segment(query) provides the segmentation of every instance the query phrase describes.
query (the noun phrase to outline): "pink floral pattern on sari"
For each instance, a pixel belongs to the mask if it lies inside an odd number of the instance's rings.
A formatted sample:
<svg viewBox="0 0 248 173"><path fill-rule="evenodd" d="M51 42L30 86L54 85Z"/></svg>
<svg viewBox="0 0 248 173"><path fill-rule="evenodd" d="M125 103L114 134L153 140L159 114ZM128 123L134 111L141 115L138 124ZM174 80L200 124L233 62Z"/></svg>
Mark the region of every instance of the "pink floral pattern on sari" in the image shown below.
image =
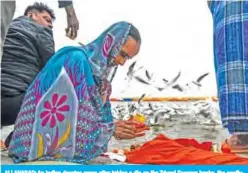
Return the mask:
<svg viewBox="0 0 248 173"><path fill-rule="evenodd" d="M68 112L70 109L69 105L63 105L66 101L67 100L67 96L66 95L62 95L59 99L59 95L56 93L52 95L52 100L51 102L47 101L44 102L44 108L47 109L40 113L40 118L44 120L42 120L42 126L45 127L50 120L50 127L52 128L56 126L56 118L59 122L63 122L63 121L65 118L64 114L61 113L64 112Z"/></svg>

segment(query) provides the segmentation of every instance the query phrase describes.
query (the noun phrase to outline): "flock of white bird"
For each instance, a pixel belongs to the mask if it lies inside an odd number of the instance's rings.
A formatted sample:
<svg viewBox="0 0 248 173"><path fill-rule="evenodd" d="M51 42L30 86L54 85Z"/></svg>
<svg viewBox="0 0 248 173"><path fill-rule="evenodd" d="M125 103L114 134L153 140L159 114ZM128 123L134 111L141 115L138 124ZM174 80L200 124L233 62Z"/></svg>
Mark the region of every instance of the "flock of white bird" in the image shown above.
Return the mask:
<svg viewBox="0 0 248 173"><path fill-rule="evenodd" d="M146 86L151 86L155 88L160 92L161 92L167 89L171 88L178 91L179 92L185 93L186 92L193 86L196 86L199 90L202 86L202 83L201 83L204 78L209 75L209 73L205 73L199 76L196 80L192 81L189 82L183 85L179 83L178 82L178 81L181 76L181 71L178 72L178 73L173 79L169 80L164 78L155 80L155 76L154 73L149 72L148 70L143 67L145 66L139 66L135 64L137 64L135 60L129 67L126 76L125 80L127 81L127 87L121 92L124 93L126 89L127 89L131 86L131 82L134 80ZM116 68L114 73L112 74L113 76L116 72L117 68ZM139 71L139 76L138 74ZM140 74L141 71L141 76Z"/></svg>
<svg viewBox="0 0 248 173"><path fill-rule="evenodd" d="M112 103L112 112L115 119L122 120L128 120L132 116L138 113L143 114L146 118L146 124L151 125L166 125L167 122L184 116L185 122L183 123L196 123L209 126L216 126L221 125L221 121L218 103L214 102L210 100L205 101L189 102L186 103L176 102L142 102L140 103L132 102Z"/></svg>
<svg viewBox="0 0 248 173"><path fill-rule="evenodd" d="M181 117L183 116L186 121L183 123L197 123L203 125L216 127L219 126L221 127L221 120L218 102L214 102L211 98L207 100L191 102L142 102L142 99L146 96L150 96L150 93L143 93L138 102L122 102L112 103L112 112L115 119L122 120L126 120L137 113L143 114L146 118L146 124L153 126L158 125L166 125L167 122ZM197 78L195 81L191 81L185 85L180 85L178 80L181 76L181 70L173 79L169 80L164 78L161 79L162 85L158 86L155 85L154 74L149 72L142 66L137 66L136 60L130 65L125 79L128 83L127 90L131 85L132 81L134 80L139 82L145 86L151 86L156 88L160 92L169 88L175 89L179 92L185 92L186 88L189 88L190 85L195 85L199 90L202 86L202 80L210 73L205 73ZM137 71L144 73L144 76L137 75ZM116 68L113 74L115 74L117 69Z"/></svg>
<svg viewBox="0 0 248 173"><path fill-rule="evenodd" d="M140 98L137 103L133 102L115 104L113 108L113 114L116 119L128 119L132 115L136 113L140 113L144 114L147 118L147 123L151 124L155 124L162 123L169 120L174 116L187 116L191 117L198 116L195 119L206 124L221 124L219 109L218 104L210 99L205 101L191 102L184 104L173 102L167 103L169 102L155 102L157 103L152 102L146 103L147 102L142 102L142 98L150 94L146 94L145 92ZM155 87L158 91L162 91L166 89L171 88L178 90L178 92L184 92L185 88L191 84L196 85L199 89L202 85L201 82L205 77L209 75L209 73L204 74L194 81L189 82L186 86L182 86L177 82L181 75L181 71L170 81L165 78L161 79L164 85L162 86L155 86L153 78L155 76L147 70L142 66L137 67L136 61L130 65L127 73L127 77L124 79L128 81L128 85L129 87L133 79L143 84ZM141 77L137 75L137 72L141 70L144 71L145 77Z"/></svg>

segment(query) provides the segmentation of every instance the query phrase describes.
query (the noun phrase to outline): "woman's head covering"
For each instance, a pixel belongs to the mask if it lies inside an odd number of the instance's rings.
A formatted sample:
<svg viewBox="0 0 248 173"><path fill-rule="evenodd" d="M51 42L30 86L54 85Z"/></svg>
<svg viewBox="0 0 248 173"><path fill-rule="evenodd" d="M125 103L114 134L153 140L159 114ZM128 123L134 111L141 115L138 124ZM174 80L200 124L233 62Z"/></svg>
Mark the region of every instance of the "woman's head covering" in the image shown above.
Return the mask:
<svg viewBox="0 0 248 173"><path fill-rule="evenodd" d="M85 47L86 49L86 54L88 55L88 59L89 61L94 75L101 78L106 77L106 76L109 70L108 68L109 66L108 65L111 60L111 58L113 58L117 56L123 44L124 44L128 37L132 24L123 21L114 24L101 34L97 39L90 43Z"/></svg>

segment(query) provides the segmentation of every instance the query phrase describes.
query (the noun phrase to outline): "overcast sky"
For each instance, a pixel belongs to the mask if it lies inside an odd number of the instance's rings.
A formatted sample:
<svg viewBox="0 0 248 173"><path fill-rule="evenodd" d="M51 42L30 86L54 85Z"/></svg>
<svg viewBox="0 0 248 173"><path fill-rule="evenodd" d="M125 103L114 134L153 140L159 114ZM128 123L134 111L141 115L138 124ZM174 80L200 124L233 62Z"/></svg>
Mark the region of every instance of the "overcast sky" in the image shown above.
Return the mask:
<svg viewBox="0 0 248 173"><path fill-rule="evenodd" d="M172 89L168 89L160 93L152 87L147 87L135 81L132 82L130 87L126 89L127 84L124 80L128 67L134 60L132 60L123 67L119 68L116 76L113 82L113 90L112 97L131 96L139 96L144 93L146 93L151 96L183 96L187 95L196 96L216 96L216 83L214 71L213 56L213 39L212 17L207 5L206 0L130 0L74 0L73 2L80 24L80 29L77 39L73 41L65 37L65 29L67 25L66 14L64 9L59 9L57 1L53 1L41 0L54 9L57 19L54 24L54 37L57 50L64 46L73 45L77 45L78 41L86 44L93 40L114 22L126 20L134 24L140 31L142 38L142 44L140 52L135 58L137 61L137 66L141 66L153 73L158 84L162 86L162 77L169 80L176 76L179 71L183 72L177 83L183 85L197 78L202 74L208 72L211 74L202 81L203 86L200 90L196 87L192 86L185 94ZM17 4L15 17L22 15L26 7L36 1L33 0L17 0ZM144 71L141 71L137 74L144 76ZM126 91L122 92L125 87Z"/></svg>

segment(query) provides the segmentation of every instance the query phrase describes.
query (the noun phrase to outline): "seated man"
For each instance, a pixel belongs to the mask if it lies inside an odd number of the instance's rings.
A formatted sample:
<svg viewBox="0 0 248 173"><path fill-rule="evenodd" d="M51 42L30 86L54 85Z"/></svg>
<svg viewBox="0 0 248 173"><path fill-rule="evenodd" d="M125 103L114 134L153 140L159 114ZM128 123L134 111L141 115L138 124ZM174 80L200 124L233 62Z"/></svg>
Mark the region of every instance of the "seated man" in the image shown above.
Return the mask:
<svg viewBox="0 0 248 173"><path fill-rule="evenodd" d="M54 53L54 42L52 30L52 23L55 18L54 12L47 5L40 3L36 3L33 5L28 7L25 11L24 16L19 17L15 19L10 23L9 27L3 48L3 52L1 68L2 68L1 75L1 125L9 125L14 124L17 116L19 112L23 97L27 89L32 82L40 71L44 66L49 59Z"/></svg>
<svg viewBox="0 0 248 173"><path fill-rule="evenodd" d="M67 23L68 25L66 29L66 33L69 38L74 39L77 37L77 32L79 28L79 24L73 5L72 0L58 0L59 8L65 8L66 13L67 17ZM11 22L15 12L16 4L15 0L10 0L12 1L1 1L1 44L1 55L2 53L2 45L4 41L10 22ZM0 58L1 59L2 55Z"/></svg>

